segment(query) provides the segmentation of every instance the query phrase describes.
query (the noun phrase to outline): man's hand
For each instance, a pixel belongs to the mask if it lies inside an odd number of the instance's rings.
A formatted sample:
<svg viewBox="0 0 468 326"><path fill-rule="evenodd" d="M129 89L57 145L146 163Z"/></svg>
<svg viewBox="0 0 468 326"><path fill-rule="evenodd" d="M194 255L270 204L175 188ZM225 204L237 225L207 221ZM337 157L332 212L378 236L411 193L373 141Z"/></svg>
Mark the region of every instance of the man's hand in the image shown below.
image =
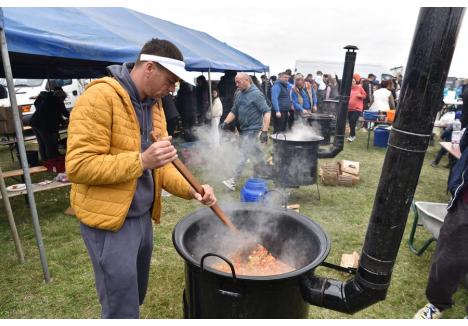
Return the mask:
<svg viewBox="0 0 468 326"><path fill-rule="evenodd" d="M276 112L276 118L281 118L281 112Z"/></svg>
<svg viewBox="0 0 468 326"><path fill-rule="evenodd" d="M214 205L217 201L217 200L215 196L214 191L212 187L208 185L202 185L204 191L204 195L203 196L192 188L190 188L190 192L193 198L205 205L210 206Z"/></svg>
<svg viewBox="0 0 468 326"><path fill-rule="evenodd" d="M268 132L266 131L261 131L259 137L260 142L263 143L267 143L268 141Z"/></svg>
<svg viewBox="0 0 468 326"><path fill-rule="evenodd" d="M318 106L314 105L312 111L313 113L317 112L317 107Z"/></svg>
<svg viewBox="0 0 468 326"><path fill-rule="evenodd" d="M156 141L141 154L143 169L153 169L161 167L168 163L174 161L177 157L177 153L175 148L174 148L169 140L162 140L160 141Z"/></svg>
<svg viewBox="0 0 468 326"><path fill-rule="evenodd" d="M228 130L230 130L230 124L225 122L223 122L219 125L219 129L227 131Z"/></svg>

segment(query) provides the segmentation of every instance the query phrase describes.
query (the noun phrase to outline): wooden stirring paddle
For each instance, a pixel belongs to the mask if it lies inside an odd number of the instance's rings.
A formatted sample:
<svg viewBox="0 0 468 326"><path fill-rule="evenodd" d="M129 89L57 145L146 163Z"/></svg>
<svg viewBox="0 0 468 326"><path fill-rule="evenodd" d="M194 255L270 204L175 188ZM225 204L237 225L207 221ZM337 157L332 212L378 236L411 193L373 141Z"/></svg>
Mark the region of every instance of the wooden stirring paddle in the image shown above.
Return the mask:
<svg viewBox="0 0 468 326"><path fill-rule="evenodd" d="M194 190L203 196L204 194L204 190L202 186L180 159L176 158L172 163L175 167L187 181L191 185ZM239 231L232 223L229 218L222 210L218 205L219 204L215 204L209 207L221 221L233 231ZM151 135L154 142L158 141L158 137L152 133Z"/></svg>

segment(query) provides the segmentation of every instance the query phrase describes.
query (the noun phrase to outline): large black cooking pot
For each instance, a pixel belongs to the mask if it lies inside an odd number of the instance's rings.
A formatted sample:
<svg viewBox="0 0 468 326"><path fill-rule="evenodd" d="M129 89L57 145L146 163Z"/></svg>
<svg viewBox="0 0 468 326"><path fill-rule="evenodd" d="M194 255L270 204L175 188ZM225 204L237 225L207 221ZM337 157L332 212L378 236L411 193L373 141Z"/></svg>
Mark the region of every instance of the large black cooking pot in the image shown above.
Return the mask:
<svg viewBox="0 0 468 326"><path fill-rule="evenodd" d="M326 233L319 225L305 216L290 210L261 207L257 204L237 204L222 207L238 230L254 232L258 237L258 242L265 246L274 256L294 267L294 271L284 274L268 276L251 276L237 275L234 266L231 266L231 273L225 273L209 267L211 263L219 262L224 258L229 265L229 259L225 258L237 243L233 243L237 239L230 230L219 221L209 209L202 209L191 214L177 224L173 233L173 242L177 251L185 261L185 287L183 298L185 318L307 318L309 304L304 301L301 292L300 277L306 273L313 273L314 269L323 262L329 253L330 243Z"/></svg>
<svg viewBox="0 0 468 326"><path fill-rule="evenodd" d="M339 100L325 100L322 102L322 106L320 110L320 113L325 114L332 115L335 117L336 117L338 112L340 103Z"/></svg>
<svg viewBox="0 0 468 326"><path fill-rule="evenodd" d="M320 136L297 137L296 135L278 133L271 136L273 143L273 157L274 171L272 178L277 186L289 188L311 185L317 183L317 169L318 149L320 142L324 138Z"/></svg>
<svg viewBox="0 0 468 326"><path fill-rule="evenodd" d="M330 136L335 132L336 126L336 117L331 114L312 113L307 116L307 121L310 126L314 127L318 126L320 128L320 132L323 138L324 139L320 141L320 145L326 145L330 144Z"/></svg>

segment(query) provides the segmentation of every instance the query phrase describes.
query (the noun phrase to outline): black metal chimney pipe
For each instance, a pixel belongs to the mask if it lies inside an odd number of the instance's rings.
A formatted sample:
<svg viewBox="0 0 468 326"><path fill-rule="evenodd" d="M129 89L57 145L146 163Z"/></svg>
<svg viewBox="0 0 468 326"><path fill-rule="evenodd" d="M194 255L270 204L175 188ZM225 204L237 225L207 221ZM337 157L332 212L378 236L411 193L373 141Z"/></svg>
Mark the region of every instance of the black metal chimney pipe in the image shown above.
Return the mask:
<svg viewBox="0 0 468 326"><path fill-rule="evenodd" d="M389 287L393 268L404 231L408 213L418 181L437 111L441 106L444 86L448 73L465 8L421 8L417 23L399 100L401 100L391 134L379 184L376 195L357 272L354 278L345 282L308 275L302 278L302 293L305 300L312 304L347 313L353 313L363 309L385 298Z"/></svg>
<svg viewBox="0 0 468 326"><path fill-rule="evenodd" d="M349 45L343 48L347 50L345 57L345 61L343 70L341 86L340 90L339 109L337 113L336 129L336 133L333 144L328 150L318 150L318 158L333 158L340 152L343 150L346 124L347 118L349 100L356 57L357 53L355 51L359 49L354 45Z"/></svg>

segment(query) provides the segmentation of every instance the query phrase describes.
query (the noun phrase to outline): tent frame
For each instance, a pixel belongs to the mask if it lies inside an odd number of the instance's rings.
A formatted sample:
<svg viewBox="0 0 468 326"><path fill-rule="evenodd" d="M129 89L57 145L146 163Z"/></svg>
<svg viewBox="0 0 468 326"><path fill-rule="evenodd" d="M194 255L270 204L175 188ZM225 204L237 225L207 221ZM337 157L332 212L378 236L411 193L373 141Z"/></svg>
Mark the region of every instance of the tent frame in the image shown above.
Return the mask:
<svg viewBox="0 0 468 326"><path fill-rule="evenodd" d="M12 71L6 39L4 25L0 26L0 47L5 75L13 116L18 149L19 151L21 164L27 191L27 197L32 219L36 241L39 251L40 259L43 271L43 275L46 283L50 283L50 275L39 221L35 199L32 188L32 183L26 153L23 134L23 128L17 102L13 79ZM20 260L24 261L24 257Z"/></svg>

